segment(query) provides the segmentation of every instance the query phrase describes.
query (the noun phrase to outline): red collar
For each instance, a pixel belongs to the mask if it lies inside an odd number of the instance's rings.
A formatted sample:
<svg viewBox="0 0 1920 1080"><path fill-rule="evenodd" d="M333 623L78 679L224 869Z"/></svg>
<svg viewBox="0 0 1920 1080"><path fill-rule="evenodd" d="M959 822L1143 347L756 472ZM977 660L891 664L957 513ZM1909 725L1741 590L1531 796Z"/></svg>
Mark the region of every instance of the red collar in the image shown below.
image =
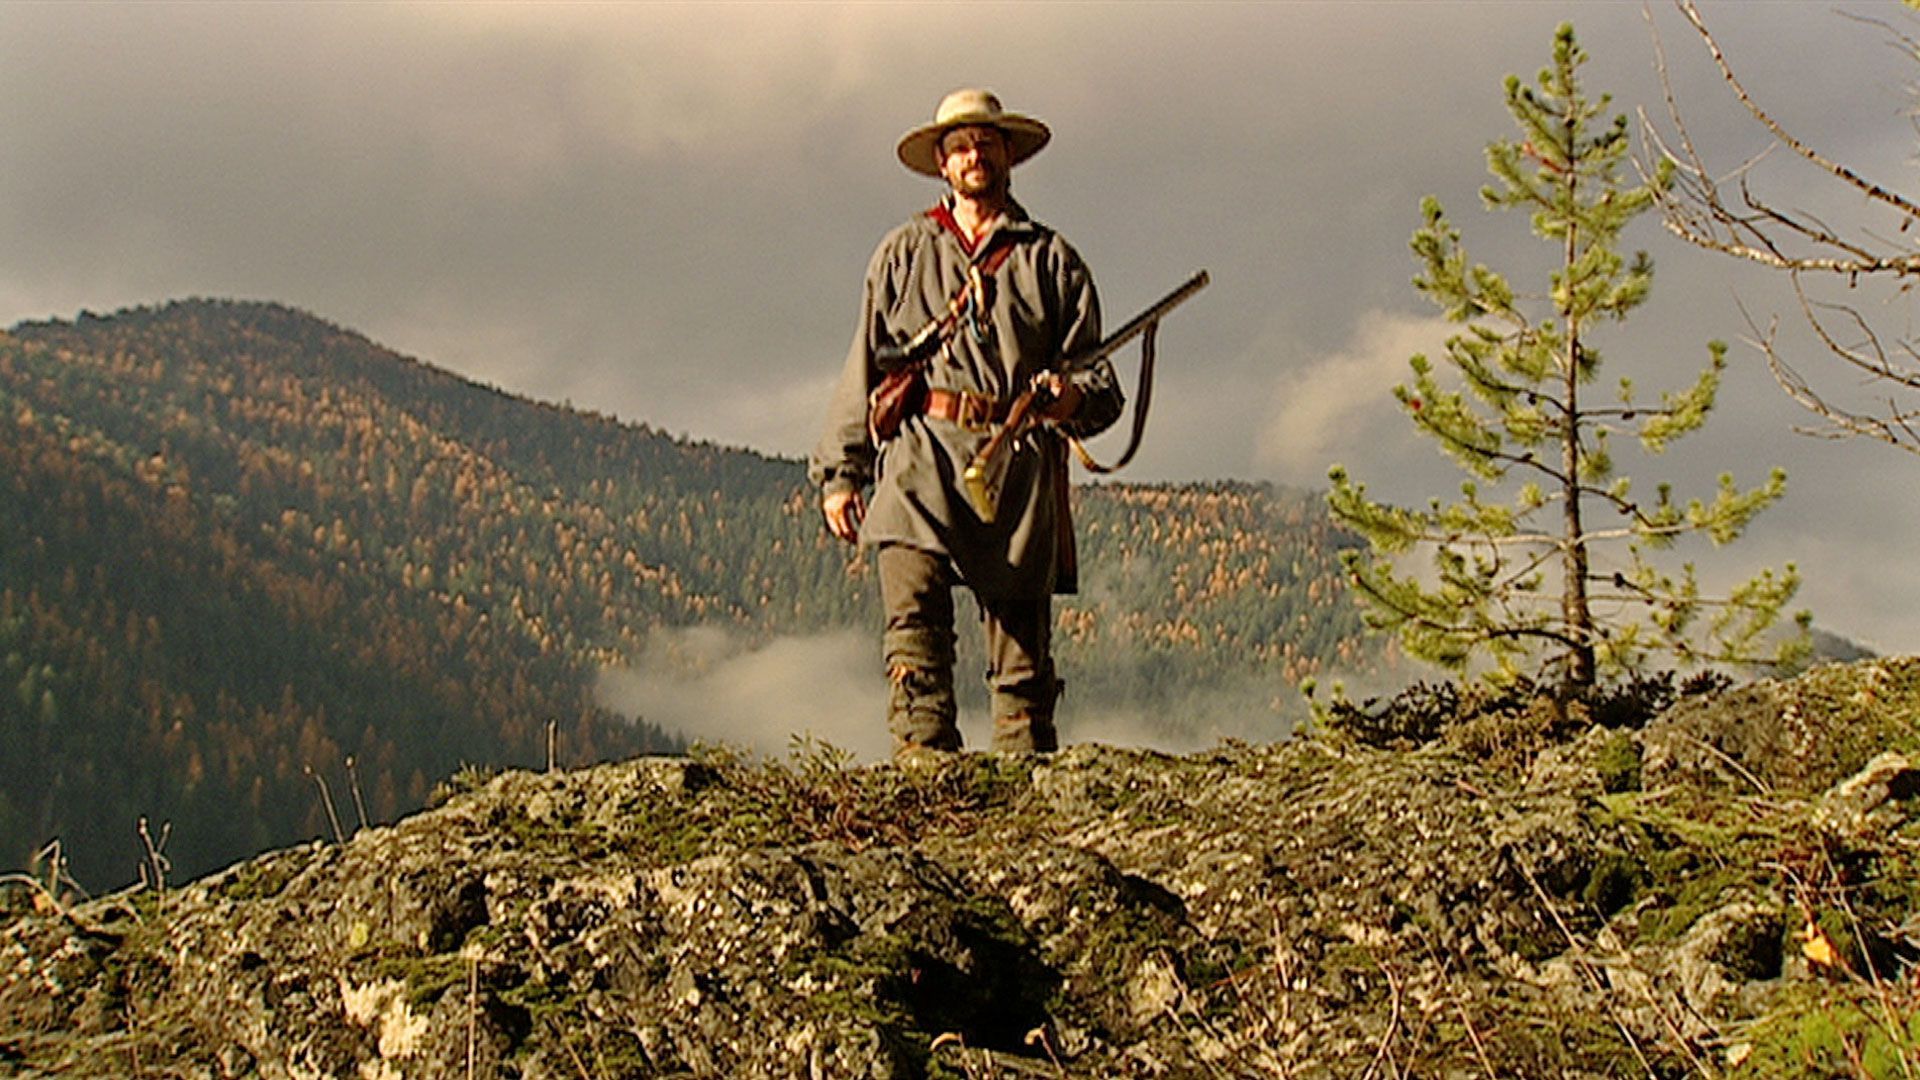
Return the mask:
<svg viewBox="0 0 1920 1080"><path fill-rule="evenodd" d="M934 220L958 240L964 252L971 258L976 256L977 239L968 235L962 228L948 206L944 202L936 205L927 211L927 216ZM988 236L989 240L996 234L989 231Z"/></svg>

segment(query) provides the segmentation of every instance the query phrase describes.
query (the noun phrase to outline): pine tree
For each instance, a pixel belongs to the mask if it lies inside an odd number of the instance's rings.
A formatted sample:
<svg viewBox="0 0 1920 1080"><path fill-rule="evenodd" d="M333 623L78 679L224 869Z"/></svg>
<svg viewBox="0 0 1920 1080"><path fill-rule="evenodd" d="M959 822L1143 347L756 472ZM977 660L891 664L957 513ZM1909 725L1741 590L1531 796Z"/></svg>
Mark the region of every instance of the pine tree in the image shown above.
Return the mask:
<svg viewBox="0 0 1920 1080"><path fill-rule="evenodd" d="M1481 191L1488 209L1530 209L1534 234L1559 248L1547 296L1524 298L1498 272L1471 262L1437 200L1428 197L1412 247L1422 271L1413 284L1466 329L1447 341L1445 358L1466 392L1444 387L1424 354L1411 358L1412 380L1393 391L1418 430L1436 440L1469 477L1457 502L1415 510L1377 503L1337 465L1331 471L1333 517L1361 533L1370 547L1346 552L1347 571L1374 628L1397 633L1408 653L1458 671L1484 653L1494 679L1511 679L1543 651L1570 687L1590 687L1603 671L1637 670L1657 650L1684 664L1784 662L1804 651L1805 631L1766 654L1766 636L1799 586L1796 568L1764 572L1721 599L1701 596L1691 563L1670 574L1648 558L1687 534L1703 533L1716 545L1728 543L1784 490L1785 474L1776 468L1764 485L1743 492L1725 475L1713 500L1678 504L1666 483L1647 501L1614 468L1609 436L1631 431L1651 455L1701 426L1713 406L1726 354L1722 343L1709 344L1709 364L1689 389L1663 395L1658 407L1636 406L1630 381L1621 379L1618 403L1598 406L1588 400L1602 357L1589 339L1598 323L1622 320L1649 296L1653 264L1643 252L1625 260L1616 249L1621 232L1669 181L1665 171L1632 185L1620 173L1630 144L1626 116L1603 119L1610 97L1588 100L1576 77L1585 57L1569 24L1555 35L1553 61L1533 87L1509 76L1505 99L1522 135L1488 147L1492 183ZM1434 573L1428 580L1396 572L1395 557L1431 549ZM1596 570L1596 556L1625 547L1627 557L1617 570ZM1481 484L1515 491L1506 505L1482 497Z"/></svg>

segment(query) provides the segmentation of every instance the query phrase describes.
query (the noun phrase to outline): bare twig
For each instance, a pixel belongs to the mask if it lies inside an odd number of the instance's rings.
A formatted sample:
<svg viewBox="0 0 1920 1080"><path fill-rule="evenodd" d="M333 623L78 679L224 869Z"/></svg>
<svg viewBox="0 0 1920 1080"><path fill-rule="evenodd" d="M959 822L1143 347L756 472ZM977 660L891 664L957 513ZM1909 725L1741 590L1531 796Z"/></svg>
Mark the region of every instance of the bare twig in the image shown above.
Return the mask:
<svg viewBox="0 0 1920 1080"><path fill-rule="evenodd" d="M1877 252L1817 220L1780 211L1755 196L1747 183L1747 174L1759 158L1750 159L1731 175L1739 180L1741 208L1731 205L1697 153L1673 93L1664 55L1656 41L1657 62L1669 113L1679 141L1678 152L1642 118L1650 141L1675 169L1677 196L1659 195L1668 230L1696 245L1779 269L1845 274L1888 274L1896 276L1920 275L1920 254L1907 249ZM1676 7L1697 32L1733 94L1774 142L1873 202L1891 209L1908 219L1920 217L1920 206L1826 156L1792 135L1750 96L1691 0L1675 0ZM1769 224L1808 243L1809 252L1791 253L1781 248L1766 231ZM1837 254L1817 254L1823 247Z"/></svg>
<svg viewBox="0 0 1920 1080"><path fill-rule="evenodd" d="M365 830L368 825L368 817L362 795L360 782L357 774L355 758L352 754L345 757L345 766L350 782L350 789L355 807L358 820L358 830Z"/></svg>
<svg viewBox="0 0 1920 1080"><path fill-rule="evenodd" d="M557 1021L551 1021L549 1025L551 1030L559 1036L562 1045L582 1080L593 1080L592 1075L584 1062L572 1044L571 1038L563 1024Z"/></svg>
<svg viewBox="0 0 1920 1080"><path fill-rule="evenodd" d="M1875 415L1840 407L1821 395L1783 356L1776 344L1777 320L1771 320L1763 331L1743 306L1751 334L1747 341L1765 356L1777 384L1795 402L1827 422L1827 427L1797 427L1799 433L1833 439L1864 437L1920 455L1920 432L1913 427L1920 413L1900 406L1898 400L1888 398L1883 415ZM1806 322L1828 353L1865 373L1869 379L1890 382L1900 389L1920 389L1920 370L1904 371L1895 366L1883 344L1858 311L1836 305L1819 305L1810 300L1796 274L1792 280ZM1848 347L1838 340L1819 313L1821 309L1842 314L1867 340L1862 348Z"/></svg>
<svg viewBox="0 0 1920 1080"><path fill-rule="evenodd" d="M1693 26L1712 55L1724 79L1751 115L1781 143L1804 159L1856 189L1871 199L1896 208L1909 217L1920 216L1920 206L1860 176L1845 166L1827 158L1792 136L1769 114L1755 103L1734 73L1716 41L1706 27L1692 0L1676 0L1679 9ZM1910 262L1908 272L1920 265Z"/></svg>
<svg viewBox="0 0 1920 1080"><path fill-rule="evenodd" d="M344 843L343 831L328 786L323 777L309 765L303 767L303 771L314 780L317 786L337 844Z"/></svg>
<svg viewBox="0 0 1920 1080"><path fill-rule="evenodd" d="M63 896L78 896L83 900L89 898L85 889L70 875L62 841L56 837L34 853L28 864L29 872L24 879L32 884L61 910L60 903ZM43 866L45 877L44 883L39 879ZM20 875L9 875L16 878Z"/></svg>
<svg viewBox="0 0 1920 1080"><path fill-rule="evenodd" d="M1045 1053L1053 1066L1056 1075L1065 1078L1067 1074L1052 1046L1044 1024L1029 1031L1024 1038L1024 1043L1028 1046L1039 1045Z"/></svg>
<svg viewBox="0 0 1920 1080"><path fill-rule="evenodd" d="M1363 1079L1374 1077L1384 1059L1394 1076L1398 1077L1399 1071L1391 1056L1391 1045L1401 1021L1403 1001L1400 985L1390 969L1376 958L1375 963L1387 981L1391 996L1389 1021L1372 1060L1363 1075Z"/></svg>
<svg viewBox="0 0 1920 1080"><path fill-rule="evenodd" d="M470 955L469 960L467 1013L466 1079L473 1080L475 1075L477 1051L477 1002L478 980L478 958Z"/></svg>
<svg viewBox="0 0 1920 1080"><path fill-rule="evenodd" d="M1915 1062L1909 1058L1905 1040L1899 1037L1906 1029L1905 1021L1893 999L1889 985L1879 972L1862 922L1848 897L1837 867L1833 866L1830 852L1823 844L1819 853L1826 866L1827 876L1834 880L1833 897L1846 916L1874 998L1881 1011L1880 1022L1884 1024L1886 1032L1893 1037L1889 1040L1898 1057L1904 1075L1911 1078L1915 1075Z"/></svg>
<svg viewBox="0 0 1920 1080"><path fill-rule="evenodd" d="M1805 289L1805 275L1843 276L1851 288L1863 277L1890 279L1909 289L1920 274L1920 251L1907 233L1920 219L1920 204L1868 179L1793 135L1750 95L1692 0L1674 0L1675 6L1702 41L1729 90L1775 145L1807 162L1841 186L1848 197L1899 215L1898 236L1888 236L1864 226L1847 233L1809 213L1780 209L1755 192L1750 175L1765 153L1746 160L1723 181L1716 181L1693 142L1672 89L1665 56L1655 32L1657 67L1674 136L1670 141L1642 113L1641 124L1654 159L1671 171L1671 187L1653 186L1667 231L1699 247L1787 273L1806 323L1826 351L1873 382L1887 384L1900 393L1920 390L1920 365L1914 365L1915 346L1905 340L1890 348L1855 307L1812 302ZM1820 392L1788 362L1777 346L1774 321L1763 332L1749 315L1753 345L1765 355L1774 378L1788 397L1823 421L1821 426L1795 428L1802 433L1830 439L1861 437L1920 454L1920 409L1902 405L1895 393L1861 406L1843 406ZM1855 18L1885 31L1897 44L1912 44L1911 39L1879 21ZM1850 345L1835 334L1836 325L1859 335L1860 345ZM1639 166L1644 177L1654 172L1651 162Z"/></svg>
<svg viewBox="0 0 1920 1080"><path fill-rule="evenodd" d="M1728 754L1712 744L1693 736L1685 736L1686 741L1707 752L1738 774L1743 779L1754 787L1761 796L1770 796L1772 792L1770 786Z"/></svg>
<svg viewBox="0 0 1920 1080"><path fill-rule="evenodd" d="M1472 1020L1466 1007L1466 1003L1461 996L1454 996L1454 1004L1459 1013L1464 1027L1474 1048L1476 1056L1486 1076L1491 1080L1499 1075L1493 1066L1488 1054L1486 1046Z"/></svg>
<svg viewBox="0 0 1920 1080"><path fill-rule="evenodd" d="M155 893L159 905L164 906L166 887L166 876L171 867L170 861L164 856L164 848L170 836L171 822L163 823L158 841L154 839L145 816L138 818L138 833L144 846L144 856L141 871L142 882Z"/></svg>
<svg viewBox="0 0 1920 1080"><path fill-rule="evenodd" d="M1651 1062L1630 1028L1613 1007L1605 979L1585 957L1577 955L1573 959L1573 965L1600 999L1616 1029L1620 1032L1637 1059L1650 1076L1656 1074ZM1571 948L1578 951L1582 942L1564 920L1551 898L1528 869L1516 860L1513 864L1528 884ZM1656 1013L1676 1037L1685 1052L1703 1074L1712 1075L1693 1053L1685 1038L1674 1026L1664 1010L1656 1007Z"/></svg>

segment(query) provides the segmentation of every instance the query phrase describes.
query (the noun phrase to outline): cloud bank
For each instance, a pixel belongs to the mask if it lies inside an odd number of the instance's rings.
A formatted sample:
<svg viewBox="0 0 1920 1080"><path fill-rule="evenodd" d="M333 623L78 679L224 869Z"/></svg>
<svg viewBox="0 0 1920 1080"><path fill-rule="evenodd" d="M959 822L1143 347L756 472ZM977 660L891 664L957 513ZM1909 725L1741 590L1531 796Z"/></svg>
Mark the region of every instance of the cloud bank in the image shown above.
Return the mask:
<svg viewBox="0 0 1920 1080"><path fill-rule="evenodd" d="M1282 4L866 4L0 5L0 324L202 295L285 301L479 381L717 442L797 457L812 444L855 314L859 276L878 237L938 194L892 161L893 142L957 85L986 85L1054 125L1055 143L1015 176L1019 197L1087 256L1114 324L1200 267L1215 283L1166 326L1154 417L1129 480L1271 479L1318 486L1334 459L1399 501L1422 501L1408 468L1429 461L1396 435L1388 394L1432 309L1412 291L1408 241L1425 194L1444 202L1476 258L1538 289L1541 246L1518 214L1496 223L1478 208L1486 142L1512 134L1500 82L1544 66L1555 24L1571 19L1592 59L1585 78L1624 111L1665 115L1643 6L1578 0L1352 3L1304 1ZM1892 450L1861 454L1788 434L1798 421L1753 355L1736 350L1717 425L1694 473L1778 461L1791 471L1792 494L1755 540L1788 551L1802 533L1809 597L1822 619L1895 648L1920 648L1920 575L1885 557L1920 529L1920 502L1886 498L1911 487L1913 463ZM1816 4L1702 3L1748 85L1790 129L1899 189L1910 178L1912 62L1875 26ZM1781 283L1679 245L1650 221L1628 238L1660 264L1652 302L1604 347L1650 389L1686 381L1708 337L1738 338L1748 310L1795 316ZM1675 12L1651 8L1695 141L1729 170L1765 145ZM1842 218L1855 208L1812 199L1813 179L1784 169L1763 178L1775 204ZM955 42L970 27L1006 27L987 48ZM1863 0L1857 13L1899 24L1904 8Z"/></svg>
<svg viewBox="0 0 1920 1080"><path fill-rule="evenodd" d="M629 717L639 718L697 741L741 747L774 757L784 753L798 737L823 741L873 760L891 751L884 725L887 686L879 671L875 643L853 632L782 638L754 646L723 627L700 627L655 633L635 667L603 671L595 692L601 704Z"/></svg>

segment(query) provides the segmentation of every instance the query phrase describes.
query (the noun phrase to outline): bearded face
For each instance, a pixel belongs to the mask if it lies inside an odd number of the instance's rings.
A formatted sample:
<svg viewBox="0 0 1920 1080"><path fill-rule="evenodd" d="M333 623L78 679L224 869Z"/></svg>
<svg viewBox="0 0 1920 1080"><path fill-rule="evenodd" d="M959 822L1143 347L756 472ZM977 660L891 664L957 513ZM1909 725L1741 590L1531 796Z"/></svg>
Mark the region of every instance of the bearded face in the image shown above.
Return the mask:
<svg viewBox="0 0 1920 1080"><path fill-rule="evenodd" d="M996 127L968 126L954 129L943 136L939 145L941 174L957 195L967 198L1003 197L1009 189L1011 153L1006 137Z"/></svg>

